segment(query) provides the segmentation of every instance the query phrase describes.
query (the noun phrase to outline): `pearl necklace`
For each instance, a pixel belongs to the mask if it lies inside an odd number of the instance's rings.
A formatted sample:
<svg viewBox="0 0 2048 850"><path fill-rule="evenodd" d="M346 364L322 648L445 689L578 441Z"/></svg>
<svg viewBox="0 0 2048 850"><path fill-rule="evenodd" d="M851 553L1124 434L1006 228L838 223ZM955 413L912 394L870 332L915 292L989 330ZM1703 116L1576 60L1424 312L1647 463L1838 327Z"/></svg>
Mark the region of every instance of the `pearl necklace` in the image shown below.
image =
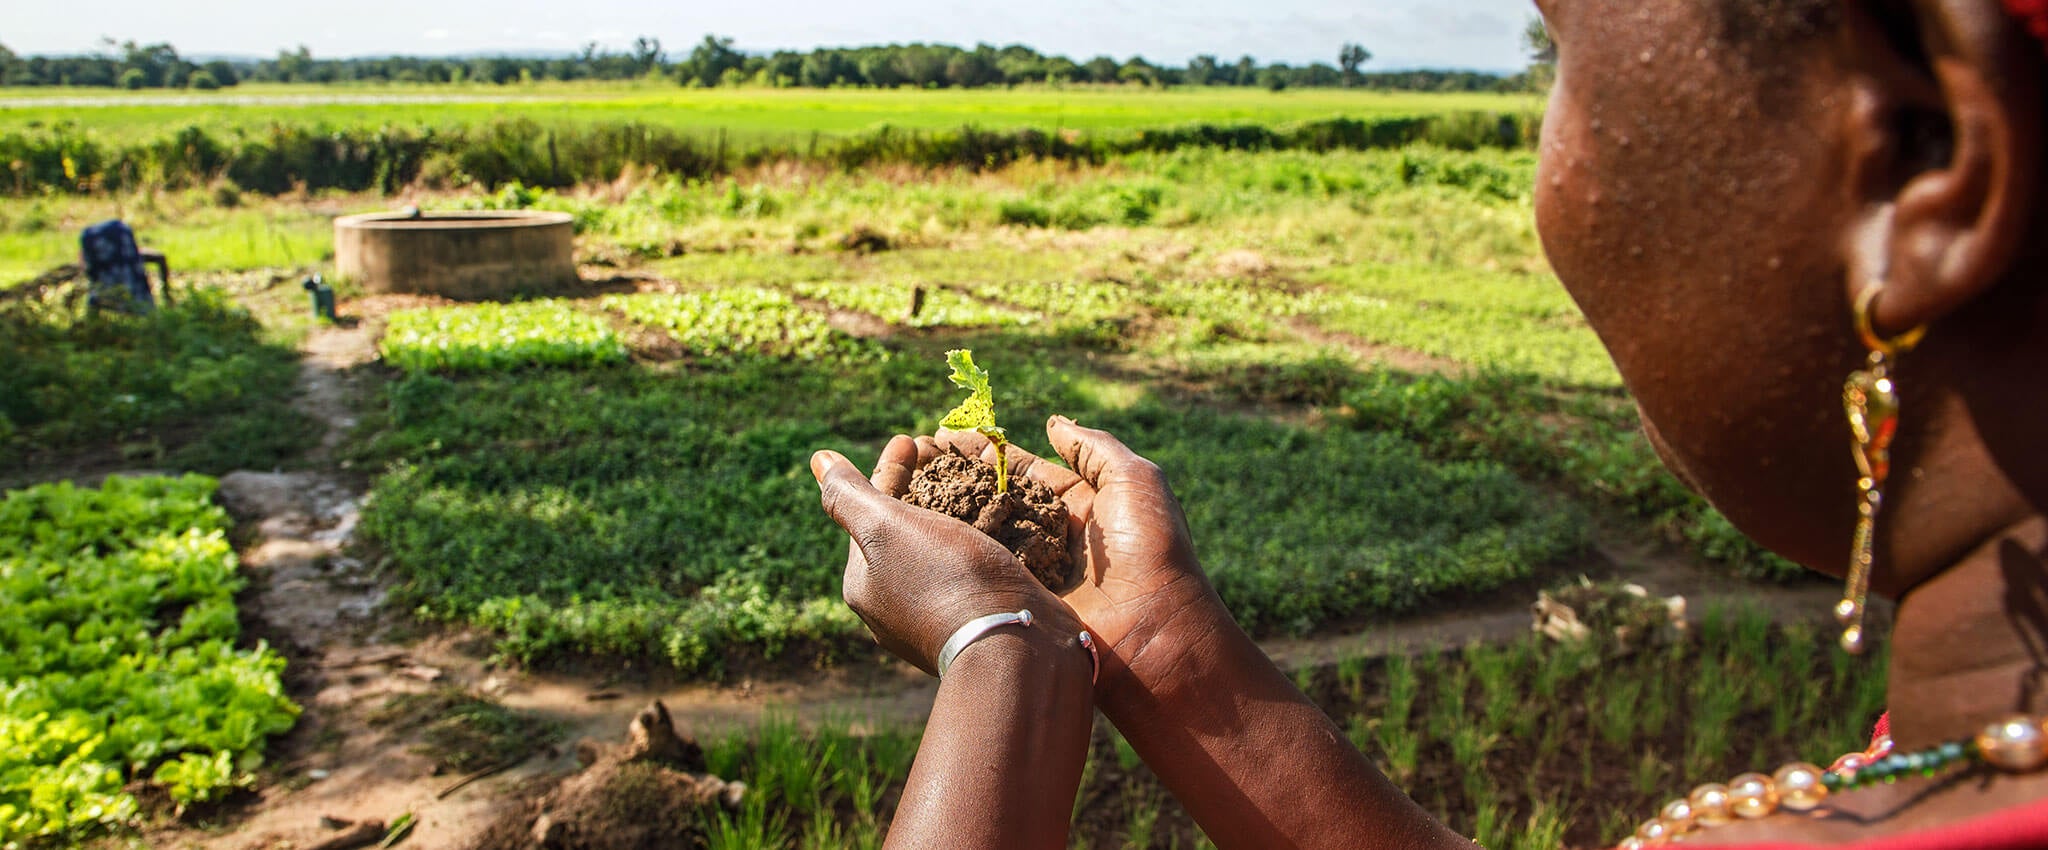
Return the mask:
<svg viewBox="0 0 2048 850"><path fill-rule="evenodd" d="M1833 793L1845 792L1914 775L1931 776L1952 765L1975 760L2007 773L2032 772L2048 764L2048 718L2015 715L1990 724L1971 740L1950 742L1910 754L1892 754L1889 736L1880 738L1870 752L1847 755L1826 770L1804 762L1786 764L1770 775L1746 772L1725 784L1711 783L1695 787L1687 796L1667 802L1656 817L1644 822L1616 850L1636 850L1680 841L1694 832L1737 821L1761 819L1778 811L1806 812L1815 809Z"/></svg>

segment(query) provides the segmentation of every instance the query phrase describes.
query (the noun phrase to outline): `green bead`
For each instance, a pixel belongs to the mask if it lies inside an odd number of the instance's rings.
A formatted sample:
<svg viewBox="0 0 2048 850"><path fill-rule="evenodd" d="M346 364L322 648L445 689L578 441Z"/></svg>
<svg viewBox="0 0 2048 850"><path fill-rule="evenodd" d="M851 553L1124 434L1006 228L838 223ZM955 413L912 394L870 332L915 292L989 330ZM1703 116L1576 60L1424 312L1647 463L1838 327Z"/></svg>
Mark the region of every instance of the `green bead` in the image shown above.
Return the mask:
<svg viewBox="0 0 2048 850"><path fill-rule="evenodd" d="M1937 751L1947 764L1964 759L1967 753L1964 745L1959 742L1950 742L1940 746Z"/></svg>
<svg viewBox="0 0 2048 850"><path fill-rule="evenodd" d="M1821 782L1824 788L1831 793L1843 790L1845 786L1845 779L1842 774L1830 771L1823 774Z"/></svg>

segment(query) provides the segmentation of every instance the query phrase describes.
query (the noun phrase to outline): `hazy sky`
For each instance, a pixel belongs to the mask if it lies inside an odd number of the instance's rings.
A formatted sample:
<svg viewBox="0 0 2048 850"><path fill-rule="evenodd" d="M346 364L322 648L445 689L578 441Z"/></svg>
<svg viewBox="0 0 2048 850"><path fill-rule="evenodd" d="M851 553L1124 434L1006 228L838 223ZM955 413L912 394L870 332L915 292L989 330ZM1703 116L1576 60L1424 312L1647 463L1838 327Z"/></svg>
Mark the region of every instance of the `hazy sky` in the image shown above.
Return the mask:
<svg viewBox="0 0 2048 850"><path fill-rule="evenodd" d="M468 53L496 50L572 50L589 40L620 48L642 33L657 36L674 55L711 32L732 36L747 51L920 41L966 45L1021 43L1082 61L1099 53L1179 64L1196 54L1255 55L1263 61L1332 61L1343 41L1361 41L1376 55L1369 68L1446 67L1505 70L1524 65L1518 36L1533 10L1529 0L1189 0L1141 3L1124 0L1032 0L1028 2L943 2L939 0L767 0L654 2L623 0L344 0L313 3L302 0L111 0L82 4L3 0L0 11L0 43L20 53L69 53L95 50L102 36L147 42L168 41L187 54L265 55L302 42L320 56Z"/></svg>

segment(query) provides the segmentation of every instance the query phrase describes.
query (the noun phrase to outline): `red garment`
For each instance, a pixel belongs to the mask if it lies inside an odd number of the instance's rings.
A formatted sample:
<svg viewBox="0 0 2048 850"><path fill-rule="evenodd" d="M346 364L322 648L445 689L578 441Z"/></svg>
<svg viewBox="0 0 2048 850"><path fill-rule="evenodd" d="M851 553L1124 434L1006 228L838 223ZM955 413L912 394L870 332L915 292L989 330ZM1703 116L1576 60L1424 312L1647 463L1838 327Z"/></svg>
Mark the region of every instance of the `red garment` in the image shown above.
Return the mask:
<svg viewBox="0 0 2048 850"><path fill-rule="evenodd" d="M2048 800L2040 800L1951 826L1847 845L1835 845L1843 850L2043 850L2048 847ZM1815 845L1784 843L1742 845L1741 850L1811 850Z"/></svg>
<svg viewBox="0 0 2048 850"><path fill-rule="evenodd" d="M2022 21L2031 35L2048 43L2048 0L2004 0L2004 6L2007 12Z"/></svg>

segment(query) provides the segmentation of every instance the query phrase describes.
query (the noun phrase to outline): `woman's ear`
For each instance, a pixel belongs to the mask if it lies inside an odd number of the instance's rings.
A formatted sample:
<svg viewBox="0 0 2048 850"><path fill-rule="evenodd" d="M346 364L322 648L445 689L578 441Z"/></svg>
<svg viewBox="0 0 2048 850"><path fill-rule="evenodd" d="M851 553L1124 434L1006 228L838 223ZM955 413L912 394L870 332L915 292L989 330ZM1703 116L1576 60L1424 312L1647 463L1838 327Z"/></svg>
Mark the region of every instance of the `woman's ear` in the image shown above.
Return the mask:
<svg viewBox="0 0 2048 850"><path fill-rule="evenodd" d="M1850 236L1849 298L1878 281L1886 288L1874 306L1874 324L1881 334L1892 335L1933 323L1983 295L2003 278L2031 234L2041 163L2043 97L2041 47L1993 4L1978 0L1919 0L1890 4L1853 4L1845 37L1851 38L1855 80L1847 127L1849 184L1863 213Z"/></svg>

